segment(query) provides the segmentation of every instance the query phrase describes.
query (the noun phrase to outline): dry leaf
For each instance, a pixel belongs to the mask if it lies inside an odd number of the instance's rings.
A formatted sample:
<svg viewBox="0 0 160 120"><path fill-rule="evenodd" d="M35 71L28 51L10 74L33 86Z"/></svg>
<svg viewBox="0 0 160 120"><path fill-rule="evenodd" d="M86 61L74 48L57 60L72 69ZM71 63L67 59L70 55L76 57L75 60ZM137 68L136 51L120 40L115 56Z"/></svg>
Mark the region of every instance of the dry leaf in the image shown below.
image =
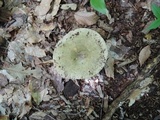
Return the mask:
<svg viewBox="0 0 160 120"><path fill-rule="evenodd" d="M140 88L135 89L130 95L128 98L130 101L128 106L130 107L131 106L135 103L136 100L141 99L139 98L145 94L143 93L145 93L149 92L150 88L147 86L153 82L153 79L151 78L147 78L143 80L140 84Z"/></svg>
<svg viewBox="0 0 160 120"><path fill-rule="evenodd" d="M86 115L88 116L94 111L94 107L93 106L89 106L91 107L89 108Z"/></svg>
<svg viewBox="0 0 160 120"><path fill-rule="evenodd" d="M104 96L104 94L103 93L100 85L97 85L96 88L97 92L98 91L100 98L103 98Z"/></svg>
<svg viewBox="0 0 160 120"><path fill-rule="evenodd" d="M55 70L56 69L52 66L49 70L50 75L51 73L52 78L53 79L51 79L54 84L54 86L58 93L62 92L64 88L64 84L62 80L62 77L58 74L57 73Z"/></svg>
<svg viewBox="0 0 160 120"><path fill-rule="evenodd" d="M17 40L10 42L9 41L8 50L7 56L13 63L15 59L17 60L22 56L20 55L24 52L23 47L24 49L24 44L20 41L15 41Z"/></svg>
<svg viewBox="0 0 160 120"><path fill-rule="evenodd" d="M25 48L25 52L29 55L38 57L42 57L46 56L45 52L42 48L41 50L38 46L28 46L26 47Z"/></svg>
<svg viewBox="0 0 160 120"><path fill-rule="evenodd" d="M150 46L149 45L145 47L140 51L139 55L139 59L140 65L141 67L148 58L149 58L151 53Z"/></svg>
<svg viewBox="0 0 160 120"><path fill-rule="evenodd" d="M55 0L54 3L52 10L52 14L51 12L52 17L56 15L59 9L60 4L61 0Z"/></svg>
<svg viewBox="0 0 160 120"><path fill-rule="evenodd" d="M66 10L71 9L72 10L76 10L77 6L77 4L73 3L69 4L63 4L61 5L61 9Z"/></svg>
<svg viewBox="0 0 160 120"><path fill-rule="evenodd" d="M45 15L49 10L50 9L50 5L52 1L53 0L42 0L40 4L40 5L35 8L35 14L39 16Z"/></svg>
<svg viewBox="0 0 160 120"><path fill-rule="evenodd" d="M108 107L108 96L104 97L103 109L105 113L106 111L107 113Z"/></svg>
<svg viewBox="0 0 160 120"><path fill-rule="evenodd" d="M39 68L38 68L31 70L31 68L27 69L25 69L22 65L22 63L21 63L14 65L4 69L6 69L6 72L5 70L1 71L0 72L1 73L5 75L10 79L11 79L11 81L18 79L21 81L24 81L24 79L27 75L31 75L36 78L39 79L42 75L42 70Z"/></svg>
<svg viewBox="0 0 160 120"><path fill-rule="evenodd" d="M76 20L79 24L86 25L92 25L96 23L99 17L93 12L79 11L77 12L76 12L74 16Z"/></svg>
<svg viewBox="0 0 160 120"><path fill-rule="evenodd" d="M112 57L109 53L109 57L106 63L105 68L105 72L107 77L110 77L114 79L114 58L112 58Z"/></svg>
<svg viewBox="0 0 160 120"><path fill-rule="evenodd" d="M141 2L140 4L142 8L147 9L150 11L151 11L151 4L152 0L146 0L145 2Z"/></svg>
<svg viewBox="0 0 160 120"><path fill-rule="evenodd" d="M8 83L7 77L1 73L0 74L0 88L3 87L5 87ZM1 72L1 71L0 70L0 72Z"/></svg>
<svg viewBox="0 0 160 120"><path fill-rule="evenodd" d="M139 98L145 94L143 93L149 92L150 88L148 87L146 87L142 89L135 89L128 98L130 101L128 106L130 107L131 106L134 104L136 100L141 99Z"/></svg>
<svg viewBox="0 0 160 120"><path fill-rule="evenodd" d="M39 120L44 120L44 118L46 115L47 114L41 111L37 111L39 112L35 112L30 116L29 117L30 120L36 120L34 119Z"/></svg>

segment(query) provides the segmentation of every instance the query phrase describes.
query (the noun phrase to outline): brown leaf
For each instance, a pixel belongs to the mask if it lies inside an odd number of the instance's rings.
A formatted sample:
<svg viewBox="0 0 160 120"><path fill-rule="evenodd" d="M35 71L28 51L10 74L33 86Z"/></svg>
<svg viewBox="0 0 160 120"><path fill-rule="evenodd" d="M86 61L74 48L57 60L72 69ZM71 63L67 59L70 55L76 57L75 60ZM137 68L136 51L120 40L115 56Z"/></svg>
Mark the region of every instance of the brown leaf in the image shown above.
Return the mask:
<svg viewBox="0 0 160 120"><path fill-rule="evenodd" d="M0 87L3 87L7 85L8 83L7 77L5 76L1 73L0 74Z"/></svg>
<svg viewBox="0 0 160 120"><path fill-rule="evenodd" d="M150 46L149 45L145 47L140 51L139 56L139 61L141 67L144 63L149 57L151 53Z"/></svg>
<svg viewBox="0 0 160 120"><path fill-rule="evenodd" d="M86 25L92 25L96 23L99 17L93 12L79 11L77 12L76 12L74 16L76 20L79 24Z"/></svg>

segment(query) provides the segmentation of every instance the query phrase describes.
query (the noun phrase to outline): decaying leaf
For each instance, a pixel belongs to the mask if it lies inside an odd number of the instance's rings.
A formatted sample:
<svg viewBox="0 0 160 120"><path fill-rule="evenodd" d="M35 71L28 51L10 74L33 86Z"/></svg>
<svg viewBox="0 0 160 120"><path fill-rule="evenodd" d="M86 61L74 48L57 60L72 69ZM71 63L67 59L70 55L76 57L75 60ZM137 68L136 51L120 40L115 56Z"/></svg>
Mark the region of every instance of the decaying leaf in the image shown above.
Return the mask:
<svg viewBox="0 0 160 120"><path fill-rule="evenodd" d="M107 77L110 77L114 79L114 58L112 58L112 57L109 53L109 56L107 57L109 57L104 68L105 68L105 72Z"/></svg>
<svg viewBox="0 0 160 120"><path fill-rule="evenodd" d="M31 91L32 94L31 94L33 98L33 99L36 103L38 105L43 101L49 101L51 98L52 97L46 94L48 94L48 90L46 89L45 89L41 91Z"/></svg>
<svg viewBox="0 0 160 120"><path fill-rule="evenodd" d="M12 62L16 59L17 61L20 57L21 59L21 54L24 52L23 47L24 49L24 44L20 41L11 41L13 42L9 42L8 51L8 55L7 56Z"/></svg>
<svg viewBox="0 0 160 120"><path fill-rule="evenodd" d="M1 73L0 74L0 88L6 86L8 83L7 77Z"/></svg>
<svg viewBox="0 0 160 120"><path fill-rule="evenodd" d="M50 3L51 5L52 0L42 0L39 6L38 5L35 9L36 16L37 15L39 16L46 15L50 8Z"/></svg>
<svg viewBox="0 0 160 120"><path fill-rule="evenodd" d="M151 53L150 46L149 45L145 47L140 51L139 56L139 61L141 67L148 58L149 58Z"/></svg>
<svg viewBox="0 0 160 120"><path fill-rule="evenodd" d="M92 25L96 23L98 19L98 16L93 12L79 11L77 12L76 12L74 16L76 20L79 24L86 25Z"/></svg>
<svg viewBox="0 0 160 120"><path fill-rule="evenodd" d="M61 5L61 9L66 10L71 9L72 10L76 10L77 6L77 4L73 3L69 4L63 4Z"/></svg>
<svg viewBox="0 0 160 120"><path fill-rule="evenodd" d="M25 47L25 52L29 55L35 56L38 57L42 57L46 56L46 55L44 50L39 48L38 46L29 46Z"/></svg>
<svg viewBox="0 0 160 120"><path fill-rule="evenodd" d="M94 111L94 107L92 106L90 106L88 110L86 115L88 116Z"/></svg>
<svg viewBox="0 0 160 120"><path fill-rule="evenodd" d="M57 13L58 12L61 0L55 0L54 3L53 7L52 8L51 16L54 17Z"/></svg>
<svg viewBox="0 0 160 120"><path fill-rule="evenodd" d="M53 82L55 88L58 93L62 92L64 88L64 84L62 80L62 78L56 71L53 65L49 70L50 74L52 75L52 79L51 79Z"/></svg>
<svg viewBox="0 0 160 120"><path fill-rule="evenodd" d="M146 0L145 2L141 2L141 6L142 8L147 9L150 11L151 11L151 4L152 0Z"/></svg>
<svg viewBox="0 0 160 120"><path fill-rule="evenodd" d="M23 82L25 77L28 75L32 75L36 78L38 79L42 76L41 71L42 73L41 69L37 68L33 70L32 71L29 67L29 69L25 69L22 65L22 63L20 63L15 65L8 67L10 68L4 68L7 72L8 73L10 74L7 76L11 77L9 78L14 77L11 79L15 78L13 79L17 79Z"/></svg>
<svg viewBox="0 0 160 120"><path fill-rule="evenodd" d="M107 113L108 107L108 96L104 97L103 109L105 113L106 111Z"/></svg>
<svg viewBox="0 0 160 120"><path fill-rule="evenodd" d="M41 111L37 111L39 112L34 112L30 117L29 115L29 119L32 120L36 119L39 120L43 120L46 114L47 113L45 113Z"/></svg>
<svg viewBox="0 0 160 120"><path fill-rule="evenodd" d="M140 84L140 88L135 89L128 98L130 101L128 106L130 107L131 106L135 103L136 100L141 99L139 98L145 94L143 93L145 93L149 92L150 88L147 86L153 82L153 78L147 78L143 80Z"/></svg>
<svg viewBox="0 0 160 120"><path fill-rule="evenodd" d="M20 118L21 118L28 112L29 112L32 106L31 103L31 95L29 90L28 87L26 87L19 85L13 85L9 86L9 84L7 87L3 89L3 91L0 96L0 109L3 114L8 115L10 114L10 112L14 111L15 115L19 117ZM6 111L4 114L4 110L5 109L1 108L1 104L4 103L9 106L12 106L13 107L11 111L10 110L9 112L7 108L8 113Z"/></svg>

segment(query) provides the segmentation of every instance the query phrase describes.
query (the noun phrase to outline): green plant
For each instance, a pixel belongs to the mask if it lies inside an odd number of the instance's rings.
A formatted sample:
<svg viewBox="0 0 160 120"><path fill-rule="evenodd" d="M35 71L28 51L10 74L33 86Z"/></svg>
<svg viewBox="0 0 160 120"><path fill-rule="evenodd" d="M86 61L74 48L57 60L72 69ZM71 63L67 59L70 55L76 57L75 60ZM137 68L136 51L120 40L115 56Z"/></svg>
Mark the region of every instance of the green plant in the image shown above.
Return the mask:
<svg viewBox="0 0 160 120"><path fill-rule="evenodd" d="M152 3L151 5L151 9L154 15L157 19L156 19L153 21L151 23L146 29L148 31L153 30L151 29L155 29L160 26L160 6L156 5L158 4Z"/></svg>
<svg viewBox="0 0 160 120"><path fill-rule="evenodd" d="M110 15L105 3L105 0L90 0L90 3L93 8L97 11L103 14L105 14L110 22L111 24L113 21L111 17L111 15Z"/></svg>
<svg viewBox="0 0 160 120"><path fill-rule="evenodd" d="M108 11L106 7L105 1L103 0L90 0L90 3L93 8L99 12L103 14L106 14L107 10Z"/></svg>

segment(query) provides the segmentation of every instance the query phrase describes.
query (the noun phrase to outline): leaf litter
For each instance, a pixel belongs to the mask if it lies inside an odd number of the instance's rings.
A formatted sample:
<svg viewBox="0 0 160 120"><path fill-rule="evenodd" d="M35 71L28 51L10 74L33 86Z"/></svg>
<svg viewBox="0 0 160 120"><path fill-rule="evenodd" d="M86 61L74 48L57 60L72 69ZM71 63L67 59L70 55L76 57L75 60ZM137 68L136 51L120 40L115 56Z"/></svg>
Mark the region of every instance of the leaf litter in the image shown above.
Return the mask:
<svg viewBox="0 0 160 120"><path fill-rule="evenodd" d="M2 114L2 118L7 119L9 115L14 114L15 118L23 119L37 119L35 118L44 119L52 119L54 120L59 119L63 120L65 119L84 118L84 120L93 119L102 119L102 114L103 112L107 113L111 102L115 100L115 99L138 74L137 67L139 63L135 60L139 60L140 66L146 66L148 57L152 57L151 51L154 44L148 45L140 50L142 45L139 41L138 44L132 44L137 41L136 37L140 37L137 33L135 36L135 30L126 27L128 27L126 21L124 26L118 27L119 23L124 21L121 19L126 19L131 23L130 25L135 29L134 24L137 24L134 19L137 11L141 10L141 8L147 13L146 9L149 9L150 0L144 2L136 1L140 6L135 5L134 8L129 8L124 16L119 12L129 7L133 7L134 3L124 3L121 7L115 6L115 10L111 9L111 6L119 4L113 4L109 2L106 4L109 11L105 11L108 19L102 15L92 10L88 5L88 1L78 2L73 3L69 1L64 2L60 0L50 1L52 0L43 0L39 1L24 1L25 4L22 3L11 6L14 15L7 24L5 29L0 29L0 35L7 39L8 43L8 48L7 55L3 62L2 70L0 70L0 82L1 80L0 89L0 110ZM105 69L95 76L89 79L73 80L71 86L66 84L71 80L63 78L57 74L51 64L42 62L52 59L52 55L55 45L59 39L71 30L80 27L88 27L100 33L105 39L107 44L109 44L110 57L106 63ZM136 100L140 98L143 94L149 93L149 86L153 81L153 79L146 79L141 83L142 87L135 89L128 99L130 99L129 106L134 106ZM69 93L71 90L74 94L69 94L70 97L66 97L65 93ZM134 59L130 59L129 54L133 52ZM139 55L132 49L138 49L140 51ZM142 22L146 21L147 17L143 17ZM88 11L82 12L84 8ZM143 28L139 27L138 31ZM119 18L115 17L117 14ZM143 26L142 24L137 26ZM35 111L33 113L29 111ZM117 31L119 32L117 36Z"/></svg>

